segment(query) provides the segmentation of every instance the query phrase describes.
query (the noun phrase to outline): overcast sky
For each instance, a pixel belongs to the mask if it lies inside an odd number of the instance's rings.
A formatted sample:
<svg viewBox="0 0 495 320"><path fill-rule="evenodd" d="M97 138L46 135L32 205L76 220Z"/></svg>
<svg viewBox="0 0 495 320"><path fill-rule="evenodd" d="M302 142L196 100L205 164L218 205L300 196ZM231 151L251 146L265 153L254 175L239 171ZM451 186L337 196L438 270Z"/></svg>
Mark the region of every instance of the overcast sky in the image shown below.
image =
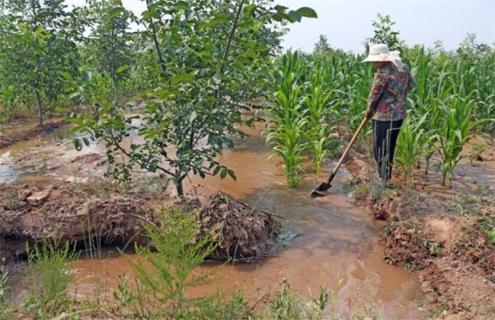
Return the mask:
<svg viewBox="0 0 495 320"><path fill-rule="evenodd" d="M304 6L309 6L315 9L319 15L319 19L306 19L301 22L290 26L290 30L284 41L284 47L311 51L320 34L325 34L333 47L341 48L347 50L361 51L363 47L363 41L372 34L371 22L376 18L377 13L390 14L394 20L402 38L410 45L415 44L425 44L431 47L436 40L441 40L447 49L456 48L460 41L469 33L475 33L479 41L491 44L495 44L495 0L279 0L274 2L293 8ZM144 9L144 2L140 0L123 0L124 5L138 14ZM83 4L85 0L67 0L73 4Z"/></svg>

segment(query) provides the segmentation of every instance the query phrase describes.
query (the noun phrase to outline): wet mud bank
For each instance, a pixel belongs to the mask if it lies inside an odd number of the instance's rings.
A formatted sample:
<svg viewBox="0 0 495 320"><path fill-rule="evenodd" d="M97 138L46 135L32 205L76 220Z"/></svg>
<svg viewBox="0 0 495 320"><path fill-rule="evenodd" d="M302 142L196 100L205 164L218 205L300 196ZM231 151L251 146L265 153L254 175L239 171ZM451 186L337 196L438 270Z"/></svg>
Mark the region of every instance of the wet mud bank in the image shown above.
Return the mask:
<svg viewBox="0 0 495 320"><path fill-rule="evenodd" d="M495 192L491 183L495 176L493 160L486 161L486 156L474 164L460 165L452 190L445 188L438 184L439 177L418 175L414 186L408 188L399 176L392 180L398 187L391 189L384 189L365 178L362 172L369 172L374 169L365 161L351 160L347 169L353 173L353 199L357 206L366 207L373 218L382 221L381 243L384 247L384 258L387 263L403 267L418 274L423 298L424 309L433 318L461 319L492 319L495 315L495 245L486 228L487 224L492 224L495 220ZM469 171L469 175L462 174Z"/></svg>
<svg viewBox="0 0 495 320"><path fill-rule="evenodd" d="M133 247L133 243L149 245L143 233L143 223L159 224L156 214L160 210L166 210L172 206L186 206L184 201L154 194L138 193L122 193L110 189L104 184L73 184L60 182L47 185L28 185L22 184L0 185L0 261L6 263L25 258L25 244L49 241L78 244L82 248L93 239L103 246L121 247L128 246ZM199 237L213 233L218 233L218 246L209 258L217 260L251 261L265 257L273 246L280 226L279 221L269 213L259 211L235 200L223 193L216 193L203 203L197 199L188 200L186 214L197 214L199 222Z"/></svg>
<svg viewBox="0 0 495 320"><path fill-rule="evenodd" d="M46 122L43 126L39 125L35 125L29 126L21 130L5 130L5 133L0 134L0 149L8 147L16 143L32 139L40 135L46 134L65 127L69 125L64 119L54 119Z"/></svg>
<svg viewBox="0 0 495 320"><path fill-rule="evenodd" d="M24 243L37 243L49 240L76 243L83 243L91 238L101 239L103 245L125 244L131 239L139 240L138 236L142 228L141 222L153 219L151 213L153 204L156 200L152 196L144 194L136 195L128 194L124 195L111 191L98 190L88 185L75 185L68 183L54 183L47 186L42 184L32 185L17 184L0 186L0 240L6 244L13 243L17 249L13 252L7 249L0 253L0 258L7 262L25 258Z"/></svg>

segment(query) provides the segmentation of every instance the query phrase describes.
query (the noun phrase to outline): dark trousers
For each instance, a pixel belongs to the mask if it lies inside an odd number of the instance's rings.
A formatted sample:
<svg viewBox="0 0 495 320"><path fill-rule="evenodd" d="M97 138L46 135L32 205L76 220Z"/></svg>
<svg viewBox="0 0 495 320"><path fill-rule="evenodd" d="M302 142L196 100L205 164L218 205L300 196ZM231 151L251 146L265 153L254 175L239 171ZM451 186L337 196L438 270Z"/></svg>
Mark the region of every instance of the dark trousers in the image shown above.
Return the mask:
<svg viewBox="0 0 495 320"><path fill-rule="evenodd" d="M386 183L391 177L392 173L393 161L397 139L403 120L391 121L381 121L373 120L374 148L374 154L378 167L380 178Z"/></svg>

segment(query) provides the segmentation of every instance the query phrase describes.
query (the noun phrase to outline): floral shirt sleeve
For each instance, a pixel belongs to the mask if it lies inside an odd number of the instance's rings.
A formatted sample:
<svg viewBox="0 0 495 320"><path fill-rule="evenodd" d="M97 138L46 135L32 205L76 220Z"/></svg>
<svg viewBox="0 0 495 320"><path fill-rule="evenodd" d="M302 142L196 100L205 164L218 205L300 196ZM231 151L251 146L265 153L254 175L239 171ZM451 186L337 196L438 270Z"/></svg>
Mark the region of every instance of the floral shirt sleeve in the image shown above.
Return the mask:
<svg viewBox="0 0 495 320"><path fill-rule="evenodd" d="M368 108L369 110L373 110L373 112L375 112L379 102L386 87L388 79L388 75L383 73L377 72L375 72L373 83L370 94L368 98Z"/></svg>

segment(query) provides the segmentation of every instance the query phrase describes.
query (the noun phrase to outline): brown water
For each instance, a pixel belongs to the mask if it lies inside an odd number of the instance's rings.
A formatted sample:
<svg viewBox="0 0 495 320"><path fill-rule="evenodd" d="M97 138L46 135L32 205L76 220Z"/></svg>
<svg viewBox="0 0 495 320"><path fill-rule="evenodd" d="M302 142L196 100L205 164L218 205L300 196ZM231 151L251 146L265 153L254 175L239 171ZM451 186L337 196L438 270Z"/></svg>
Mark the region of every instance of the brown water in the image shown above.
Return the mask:
<svg viewBox="0 0 495 320"><path fill-rule="evenodd" d="M318 297L321 285L338 292L337 309L342 313L356 312L372 306L383 319L424 319L415 302L417 284L415 275L406 273L403 269L387 265L383 260L384 253L378 241L378 234L381 228L370 217L366 210L355 208L343 189L343 184L348 175L344 170L337 177L331 195L320 199L311 199L308 195L316 183L314 177L306 176L302 184L295 189L287 188L281 165L276 158L270 158L270 151L261 137L255 135L237 144L236 150L225 151L220 160L236 172L237 181L209 178L205 181L192 179L191 184L198 186L198 193L205 194L220 190L259 208L274 212L284 217L284 233L301 235L288 242L288 247L276 255L256 264L225 265L216 263L206 263L196 271L210 273L209 282L188 292L192 297L216 292L229 293L242 288L250 301L255 301L266 293L280 289L280 285L285 278L293 289L305 297ZM71 173L71 161L80 154L71 150L71 144L55 135L35 142L30 141L23 144L18 144L0 152L0 179L4 179L2 173L9 171L10 181L20 177L28 181L41 175L61 177L85 177L85 172L78 169ZM82 259L73 264L78 276L73 288L78 295L92 295L98 287L110 290L118 285L118 275L131 273L128 261L114 252L105 252L106 258L96 260ZM85 153L103 153L101 146L92 146L85 149ZM27 163L34 173L26 173L22 166ZM27 161L18 161L24 155Z"/></svg>

